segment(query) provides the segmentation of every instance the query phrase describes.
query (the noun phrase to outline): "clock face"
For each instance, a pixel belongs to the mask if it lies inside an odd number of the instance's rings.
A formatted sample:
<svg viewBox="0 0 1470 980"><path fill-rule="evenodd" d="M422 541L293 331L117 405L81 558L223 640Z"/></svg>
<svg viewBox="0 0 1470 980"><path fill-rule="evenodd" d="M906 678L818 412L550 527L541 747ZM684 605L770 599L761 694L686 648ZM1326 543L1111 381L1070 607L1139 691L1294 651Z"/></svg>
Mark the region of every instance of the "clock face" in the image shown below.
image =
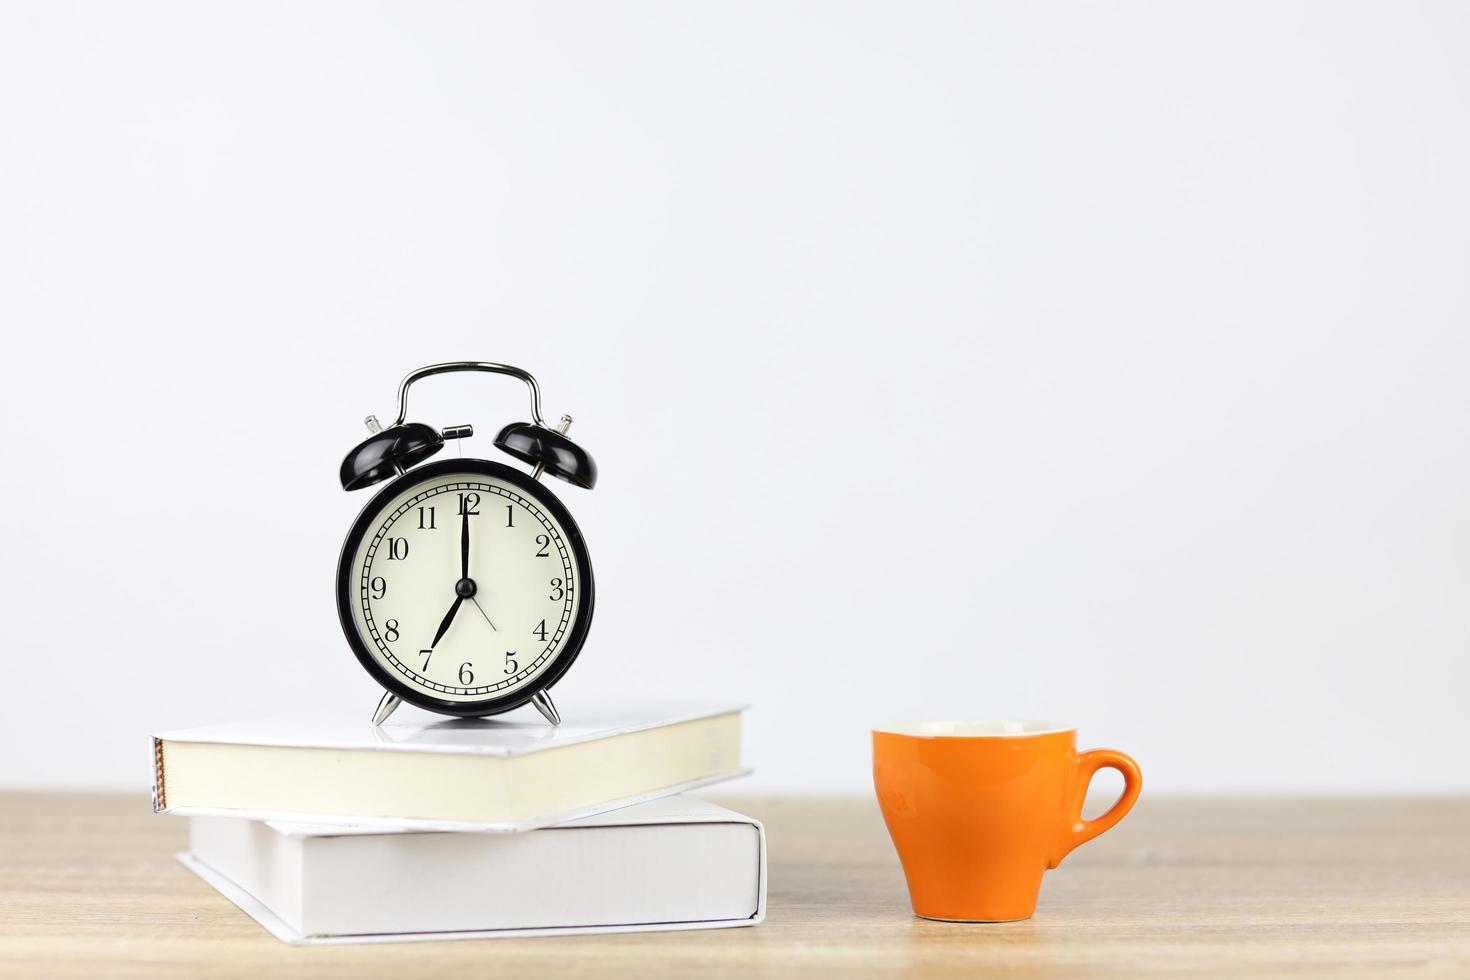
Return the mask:
<svg viewBox="0 0 1470 980"><path fill-rule="evenodd" d="M447 460L418 468L388 486L367 506L348 538L339 571L339 610L359 658L388 689L422 706L451 713L478 714L490 703L505 711L556 679L578 652L591 613L590 570L580 534L566 511L547 489L511 467L480 460Z"/></svg>

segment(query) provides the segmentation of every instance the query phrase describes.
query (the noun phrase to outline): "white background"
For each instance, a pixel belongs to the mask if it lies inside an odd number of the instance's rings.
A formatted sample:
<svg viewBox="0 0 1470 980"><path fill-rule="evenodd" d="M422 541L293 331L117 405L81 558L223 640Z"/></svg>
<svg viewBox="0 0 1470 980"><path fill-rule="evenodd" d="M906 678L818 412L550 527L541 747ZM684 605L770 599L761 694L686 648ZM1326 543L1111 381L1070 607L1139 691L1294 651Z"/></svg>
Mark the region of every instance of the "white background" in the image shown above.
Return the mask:
<svg viewBox="0 0 1470 980"><path fill-rule="evenodd" d="M1470 8L1457 3L684 4L36 3L0 10L0 327L4 338L1 784L144 788L151 731L329 703L369 712L378 693L343 645L331 598L337 546L367 495L341 492L336 469L370 411L391 418L397 379L411 367L443 359L495 359L529 367L603 469L595 492L556 485L588 536L599 581L590 643L557 696L714 695L749 700L750 790L868 790L868 725L901 716L1034 715L1079 725L1083 743L1130 750L1154 791L1470 791L1470 667ZM528 413L522 388L474 377L426 383L412 406L422 421L494 429Z"/></svg>

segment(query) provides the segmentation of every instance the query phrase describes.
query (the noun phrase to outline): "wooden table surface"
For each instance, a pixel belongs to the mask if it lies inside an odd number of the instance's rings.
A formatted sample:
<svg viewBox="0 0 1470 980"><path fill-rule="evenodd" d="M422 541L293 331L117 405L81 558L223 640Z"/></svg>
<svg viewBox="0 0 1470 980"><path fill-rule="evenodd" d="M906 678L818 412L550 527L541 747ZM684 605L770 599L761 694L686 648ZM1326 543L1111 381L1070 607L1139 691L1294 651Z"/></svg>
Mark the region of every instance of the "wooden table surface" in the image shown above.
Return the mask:
<svg viewBox="0 0 1470 980"><path fill-rule="evenodd" d="M0 794L0 977L250 977L261 980L295 977L568 977L811 976L826 980L858 976L1214 976L1225 975L1470 977L1470 799L1309 801L1144 799L1120 827L1078 850L1046 878L1038 914L1030 921L998 925L947 924L915 919L877 809L869 800L721 799L767 824L770 854L769 918L757 927L697 932L295 948L281 944L173 859L186 840L183 819L152 815L145 795Z"/></svg>

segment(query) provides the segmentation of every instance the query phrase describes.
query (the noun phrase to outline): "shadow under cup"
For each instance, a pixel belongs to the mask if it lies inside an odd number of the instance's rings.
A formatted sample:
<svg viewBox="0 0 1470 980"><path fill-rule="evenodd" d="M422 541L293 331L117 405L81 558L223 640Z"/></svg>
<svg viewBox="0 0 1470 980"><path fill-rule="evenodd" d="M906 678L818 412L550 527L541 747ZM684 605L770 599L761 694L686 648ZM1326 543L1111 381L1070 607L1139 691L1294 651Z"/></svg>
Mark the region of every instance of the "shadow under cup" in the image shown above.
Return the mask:
<svg viewBox="0 0 1470 980"><path fill-rule="evenodd" d="M873 730L874 783L880 807L903 866L915 914L926 918L980 922L1015 921L1033 915L1044 870L1055 868L1072 849L1111 828L1132 808L1142 786L1138 765L1125 754L1107 749L1077 753L1075 730L1033 721L965 720L906 722ZM1122 774L1126 785L1120 799L1101 817L1085 821L1080 814L1092 776L1100 768L1114 768Z"/></svg>

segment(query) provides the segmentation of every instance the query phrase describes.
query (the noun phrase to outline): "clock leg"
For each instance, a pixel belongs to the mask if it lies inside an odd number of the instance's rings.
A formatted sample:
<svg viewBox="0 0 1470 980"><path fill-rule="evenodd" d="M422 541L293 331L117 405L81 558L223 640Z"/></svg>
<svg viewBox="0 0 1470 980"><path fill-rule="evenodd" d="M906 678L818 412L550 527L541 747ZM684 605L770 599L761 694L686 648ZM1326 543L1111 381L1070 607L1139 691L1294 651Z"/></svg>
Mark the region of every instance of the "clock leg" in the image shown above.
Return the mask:
<svg viewBox="0 0 1470 980"><path fill-rule="evenodd" d="M532 697L531 702L552 726L559 726L561 722L560 716L547 691L543 690L538 692Z"/></svg>
<svg viewBox="0 0 1470 980"><path fill-rule="evenodd" d="M395 710L401 702L400 698L390 692L385 692L372 717L372 724L376 726L381 725Z"/></svg>
<svg viewBox="0 0 1470 980"><path fill-rule="evenodd" d="M545 689L539 691L532 697L531 702L549 723L554 726L559 726L561 722L560 715ZM565 434L574 420L568 415L562 415L559 426L554 430L561 434ZM531 474L532 480L539 480L543 474L544 468L543 464L538 463Z"/></svg>

